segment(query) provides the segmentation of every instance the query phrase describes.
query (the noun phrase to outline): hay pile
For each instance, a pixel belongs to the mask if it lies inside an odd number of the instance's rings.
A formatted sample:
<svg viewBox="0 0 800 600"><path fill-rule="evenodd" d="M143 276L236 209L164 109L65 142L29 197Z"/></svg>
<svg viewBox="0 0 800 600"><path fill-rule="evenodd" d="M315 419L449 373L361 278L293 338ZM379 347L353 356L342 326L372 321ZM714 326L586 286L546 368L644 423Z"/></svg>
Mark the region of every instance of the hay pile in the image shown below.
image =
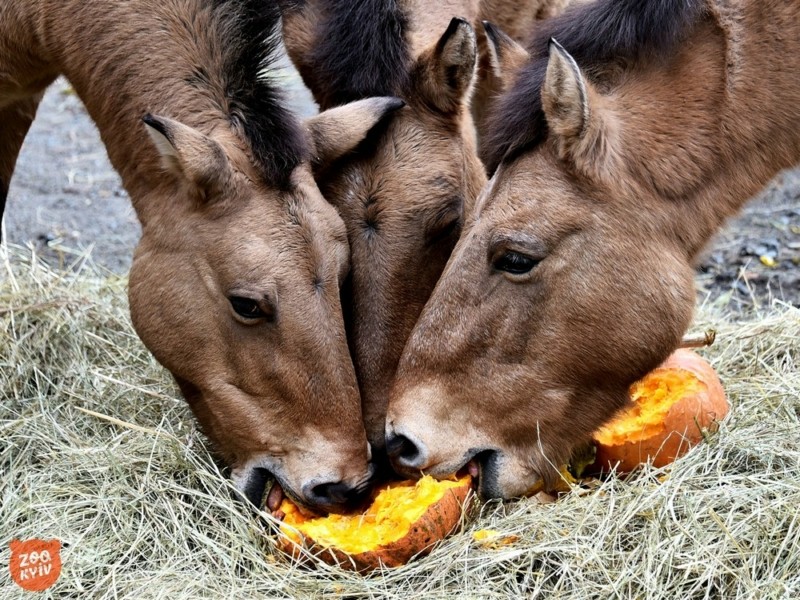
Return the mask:
<svg viewBox="0 0 800 600"><path fill-rule="evenodd" d="M172 382L139 342L128 320L124 279L101 279L81 260L73 272L54 272L20 251L0 253L0 373L0 562L5 573L0 580L0 597L29 597L8 579L8 542L13 538L58 538L64 542L62 579L43 597L143 598L360 597L430 598L441 597L530 597L538 594L582 598L791 598L800 594L800 311L777 304L754 321L733 323L704 309L698 327L714 326L719 332L717 344L706 353L721 374L733 405L732 415L708 442L666 471L645 470L625 481L611 478L592 491L574 492L546 506L533 500L484 506L478 518L438 547L431 556L400 569L364 577L323 565L312 571L274 554L267 516L254 517L231 499L229 485L210 456ZM518 542L494 550L478 547L470 534L484 527L519 536Z"/></svg>

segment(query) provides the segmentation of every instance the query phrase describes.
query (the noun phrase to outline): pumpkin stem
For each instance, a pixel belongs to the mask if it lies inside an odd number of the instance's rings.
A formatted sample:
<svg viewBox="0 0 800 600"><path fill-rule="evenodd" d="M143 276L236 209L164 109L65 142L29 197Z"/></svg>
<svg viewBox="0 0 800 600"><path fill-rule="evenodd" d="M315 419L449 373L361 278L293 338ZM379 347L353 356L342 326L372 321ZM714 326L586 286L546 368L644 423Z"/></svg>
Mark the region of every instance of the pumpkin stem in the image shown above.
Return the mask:
<svg viewBox="0 0 800 600"><path fill-rule="evenodd" d="M707 347L714 344L716 337L716 331L712 329L709 329L701 335L689 336L684 338L679 346L679 348L685 349Z"/></svg>

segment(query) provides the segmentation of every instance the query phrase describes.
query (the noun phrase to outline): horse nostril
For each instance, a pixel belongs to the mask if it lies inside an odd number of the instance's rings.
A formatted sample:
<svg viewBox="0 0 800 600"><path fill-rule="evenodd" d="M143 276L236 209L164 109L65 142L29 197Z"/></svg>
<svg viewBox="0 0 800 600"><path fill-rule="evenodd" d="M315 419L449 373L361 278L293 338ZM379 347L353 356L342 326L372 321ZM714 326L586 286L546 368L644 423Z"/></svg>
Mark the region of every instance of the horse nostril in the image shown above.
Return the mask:
<svg viewBox="0 0 800 600"><path fill-rule="evenodd" d="M390 458L395 459L402 464L409 466L414 466L421 454L420 450L414 442L407 437L401 434L392 434L386 440L386 451Z"/></svg>
<svg viewBox="0 0 800 600"><path fill-rule="evenodd" d="M366 486L356 487L351 486L343 482L340 481L336 482L330 482L314 485L306 495L308 500L318 505L323 505L329 507L345 507L355 502L362 496L366 489Z"/></svg>

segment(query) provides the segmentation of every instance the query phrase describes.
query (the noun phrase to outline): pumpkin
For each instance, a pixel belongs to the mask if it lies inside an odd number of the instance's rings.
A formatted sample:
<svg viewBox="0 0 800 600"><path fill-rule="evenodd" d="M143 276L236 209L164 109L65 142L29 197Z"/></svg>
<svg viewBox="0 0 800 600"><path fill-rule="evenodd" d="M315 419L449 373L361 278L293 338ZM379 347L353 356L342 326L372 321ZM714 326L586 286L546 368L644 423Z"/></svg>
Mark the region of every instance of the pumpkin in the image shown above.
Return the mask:
<svg viewBox="0 0 800 600"><path fill-rule="evenodd" d="M373 491L371 504L362 512L353 514L320 516L304 514L289 498L284 498L275 514L282 516L278 542L279 548L297 558L301 557L301 548L306 548L327 562L345 568L362 572L384 567L396 567L404 564L415 556L428 553L437 542L455 530L461 519L463 509L471 490L472 477L466 476L456 480L438 481L428 475L417 481L390 482Z"/></svg>
<svg viewBox="0 0 800 600"><path fill-rule="evenodd" d="M708 362L694 352L680 348L668 357L666 361L631 387L630 394L633 405L593 434L597 450L595 466L600 469L616 468L620 472L629 472L650 459L655 467L665 466L684 454L703 439L704 431L716 429L718 422L728 413L729 405L717 374Z"/></svg>

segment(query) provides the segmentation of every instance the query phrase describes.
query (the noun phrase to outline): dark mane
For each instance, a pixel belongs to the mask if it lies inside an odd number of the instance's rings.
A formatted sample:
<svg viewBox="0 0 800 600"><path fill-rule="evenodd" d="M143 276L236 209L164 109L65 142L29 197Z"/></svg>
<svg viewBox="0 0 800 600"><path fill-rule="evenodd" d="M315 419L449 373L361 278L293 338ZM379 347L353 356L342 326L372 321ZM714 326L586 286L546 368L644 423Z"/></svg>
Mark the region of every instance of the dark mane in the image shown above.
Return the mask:
<svg viewBox="0 0 800 600"><path fill-rule="evenodd" d="M280 46L280 11L276 2L268 0L213 0L214 10L218 13L223 30L224 74L225 93L231 119L238 124L250 145L255 160L261 168L267 180L283 189L288 187L290 173L306 158L307 152L305 137L294 114L285 107L283 96L276 84L264 72L275 64Z"/></svg>
<svg viewBox="0 0 800 600"><path fill-rule="evenodd" d="M331 105L338 105L372 96L396 95L404 89L410 68L410 51L407 39L408 19L396 0L325 0L323 14L328 15L320 25L317 37L319 42L310 59L310 64L314 64L315 76L324 87Z"/></svg>
<svg viewBox="0 0 800 600"><path fill-rule="evenodd" d="M543 142L547 136L547 126L542 108L541 91L547 67L550 39L555 38L576 60L583 70L591 73L592 69L614 61L632 61L646 57L669 55L705 10L703 0L597 0L587 5L579 5L557 17L542 23L529 44L531 59L522 69L513 87L499 98L488 120L482 157L490 173L495 171L500 164Z"/></svg>

